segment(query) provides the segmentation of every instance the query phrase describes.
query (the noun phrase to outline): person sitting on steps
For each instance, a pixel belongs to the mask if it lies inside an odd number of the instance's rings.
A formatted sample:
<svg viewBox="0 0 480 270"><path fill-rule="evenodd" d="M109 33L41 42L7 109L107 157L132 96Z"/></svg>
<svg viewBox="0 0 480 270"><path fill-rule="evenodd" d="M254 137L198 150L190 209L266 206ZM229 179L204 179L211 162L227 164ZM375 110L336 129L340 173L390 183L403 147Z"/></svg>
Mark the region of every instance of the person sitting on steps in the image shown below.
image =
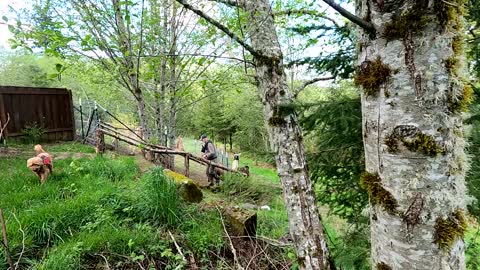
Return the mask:
<svg viewBox="0 0 480 270"><path fill-rule="evenodd" d="M215 146L214 145L208 138L205 134L201 134L200 140L205 144L202 147L202 151L203 153L202 158L209 161L214 162L216 162L217 157L216 152ZM215 184L215 182L219 183L219 179L216 178L215 171L215 167L209 164L207 166L206 172L208 180L209 186L211 186Z"/></svg>

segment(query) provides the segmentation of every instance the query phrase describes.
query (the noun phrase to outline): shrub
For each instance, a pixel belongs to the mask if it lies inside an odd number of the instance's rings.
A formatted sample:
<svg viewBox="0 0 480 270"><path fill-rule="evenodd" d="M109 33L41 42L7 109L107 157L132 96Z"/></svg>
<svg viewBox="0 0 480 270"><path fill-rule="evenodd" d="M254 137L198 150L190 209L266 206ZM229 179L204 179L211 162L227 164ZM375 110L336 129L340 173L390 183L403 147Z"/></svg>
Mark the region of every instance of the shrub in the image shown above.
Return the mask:
<svg viewBox="0 0 480 270"><path fill-rule="evenodd" d="M163 224L169 227L175 227L178 223L181 210L181 199L177 191L175 183L169 179L164 173L162 167L155 167L144 175L142 178L143 185L140 192L140 201L138 205L140 212L145 220L152 220L154 223Z"/></svg>
<svg viewBox="0 0 480 270"><path fill-rule="evenodd" d="M227 196L231 197L244 202L257 202L263 200L268 194L268 189L264 186L253 183L252 178L242 176L238 174L226 174L221 188L223 193Z"/></svg>
<svg viewBox="0 0 480 270"><path fill-rule="evenodd" d="M25 141L29 143L38 143L41 139L45 132L44 128L40 126L37 122L33 122L25 125L26 126L22 129L22 133L24 136Z"/></svg>

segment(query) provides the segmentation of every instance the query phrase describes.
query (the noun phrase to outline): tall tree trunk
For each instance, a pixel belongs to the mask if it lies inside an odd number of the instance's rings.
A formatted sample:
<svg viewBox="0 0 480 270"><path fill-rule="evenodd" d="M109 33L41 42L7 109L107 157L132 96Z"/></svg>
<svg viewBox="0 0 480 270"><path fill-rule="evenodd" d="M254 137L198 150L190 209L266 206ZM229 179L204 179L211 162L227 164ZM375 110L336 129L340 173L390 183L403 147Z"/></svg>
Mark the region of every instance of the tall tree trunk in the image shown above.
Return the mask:
<svg viewBox="0 0 480 270"><path fill-rule="evenodd" d="M145 100L144 101L143 96L141 93L137 93L136 97L135 97L137 101L137 105L140 123L140 126L142 130L142 134L144 139L149 139L151 134L150 131L148 124Z"/></svg>
<svg viewBox="0 0 480 270"><path fill-rule="evenodd" d="M132 43L129 33L129 30L125 23L121 10L121 3L117 0L111 0L114 10L117 29L118 38L120 45L120 50L122 53L124 58L122 62L124 63L126 68L123 72L129 75L129 81L126 86L135 97L137 104L140 126L142 129L142 133L145 139L150 138L150 130L148 124L145 101L143 97L143 94L139 85L138 74L138 64L136 64L133 57L134 55Z"/></svg>
<svg viewBox="0 0 480 270"><path fill-rule="evenodd" d="M171 35L170 46L170 81L169 85L170 93L170 105L168 126L168 142L170 148L175 148L176 130L176 115L177 111L176 104L177 96L176 98L177 88L177 55L176 57L177 49L177 26L176 22L177 18L177 7L175 1L172 1L172 6L171 27L170 31ZM174 167L174 157L173 154L170 158L170 163L173 169Z"/></svg>
<svg viewBox="0 0 480 270"><path fill-rule="evenodd" d="M163 82L157 82L159 83L155 86L157 87L157 91L155 94L155 110L156 112L155 119L156 135L161 145L165 141L164 137L165 124L165 96L164 87L162 86Z"/></svg>
<svg viewBox="0 0 480 270"><path fill-rule="evenodd" d="M169 42L163 42L161 46L161 50L164 54L161 59L160 72L160 87L159 92L156 97L157 99L157 114L156 116L157 134L160 142L166 146L165 141L166 141L165 136L166 110L165 111L166 104L165 97L166 99L167 81L167 61L168 57L167 55ZM167 37L169 32L168 23L168 19L169 7L168 9L169 2L168 0L164 0L162 7L163 11L162 22L163 37Z"/></svg>
<svg viewBox="0 0 480 270"><path fill-rule="evenodd" d="M292 98L286 82L286 76L283 64L283 56L276 32L270 5L268 0L260 0L258 1L245 1L245 11L250 15L250 24L248 28L253 47L261 54L254 56L257 85L264 105L264 115L268 122L268 128L272 147L276 157L277 170L283 186L284 200L288 215L291 235L296 249L298 261L301 269L329 269L328 254L326 243L318 213L306 163L301 131L297 122L297 116L292 105Z"/></svg>
<svg viewBox="0 0 480 270"><path fill-rule="evenodd" d="M464 81L463 28L463 1L385 1L357 0L357 14L362 18L368 18L379 32L374 39L364 32L359 35L359 69L355 81L363 87L362 101L363 129L366 165L366 173L362 176L361 183L369 191L371 207L371 236L373 268L380 269L465 269L465 245L463 239L466 223L463 213L465 206L465 173L468 160L464 152L465 142L463 135L461 112L468 103L472 90Z"/></svg>

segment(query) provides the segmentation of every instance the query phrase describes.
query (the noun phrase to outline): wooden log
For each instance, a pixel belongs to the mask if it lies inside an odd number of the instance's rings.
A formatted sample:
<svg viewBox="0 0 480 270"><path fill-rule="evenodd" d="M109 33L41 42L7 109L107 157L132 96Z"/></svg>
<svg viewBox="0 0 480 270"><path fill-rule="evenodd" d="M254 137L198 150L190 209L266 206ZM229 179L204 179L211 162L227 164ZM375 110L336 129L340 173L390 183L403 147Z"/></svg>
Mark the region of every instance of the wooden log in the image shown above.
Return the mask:
<svg viewBox="0 0 480 270"><path fill-rule="evenodd" d="M179 189L179 192L183 199L188 202L193 202L197 203L203 200L203 194L200 188L195 181L183 175L167 169L164 170L166 175L170 177L176 184Z"/></svg>

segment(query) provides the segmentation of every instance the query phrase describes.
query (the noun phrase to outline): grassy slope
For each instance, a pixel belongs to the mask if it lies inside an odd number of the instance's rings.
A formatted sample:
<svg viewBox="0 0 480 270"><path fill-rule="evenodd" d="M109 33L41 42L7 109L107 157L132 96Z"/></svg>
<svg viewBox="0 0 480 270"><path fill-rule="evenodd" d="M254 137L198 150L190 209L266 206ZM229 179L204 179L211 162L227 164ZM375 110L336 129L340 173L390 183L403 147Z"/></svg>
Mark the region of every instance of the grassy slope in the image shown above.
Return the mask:
<svg viewBox="0 0 480 270"><path fill-rule="evenodd" d="M142 176L132 157L108 157L91 159L87 158L77 159L68 158L54 161L55 172L49 179L46 185L40 186L37 177L25 167L25 158L0 158L0 204L5 211L11 248L16 262L25 240L25 249L21 262L25 269L79 269L88 265L105 263L102 256L107 258L109 262L118 264L119 269L134 269L139 262L145 267L154 260L163 265L179 265L180 259L170 238L165 235L167 227L178 236L180 245L194 255L200 265L206 261L212 264L212 254L219 252L224 243L218 213L206 210L201 206L184 206L174 211L174 220L182 221L171 227L168 222L159 222L159 210L151 207L160 203L165 193L156 193L151 190L164 190L164 188L153 188L148 183L155 180L147 175ZM278 196L271 201L264 201L274 209L259 213L259 232L268 237L279 237L285 234L287 221L282 202ZM76 144L45 145L50 152L92 152L91 148ZM234 196L225 196L221 193L207 192L206 201L229 200L240 203ZM33 145L11 145L26 152L32 151ZM6 269L4 254L0 252L0 270ZM20 227L25 233L24 241Z"/></svg>
<svg viewBox="0 0 480 270"><path fill-rule="evenodd" d="M142 177L132 158L98 158L93 161L85 158L77 160L69 159L55 161L56 172L50 179L47 185L40 186L36 177L27 169L23 158L0 158L0 204L5 210L10 241L14 256L18 256L21 249L22 238L19 223L26 234L25 244L26 248L22 261L25 268L38 269L79 269L87 264L102 264L104 259L99 255L106 256L110 263L116 262L120 268L136 267L137 263L142 263L145 267L153 257L162 265L177 265L181 262L171 240L165 235L168 224L153 222L151 216L147 215L141 198L145 197L145 184L149 181L148 177ZM272 211L258 211L258 234L269 238L278 239L288 232L288 221L284 207L278 178L273 168L258 166L248 157L242 156L240 166L249 165L253 176L247 180L233 179L233 187L226 188L220 193L206 192L205 204L217 201L226 201L235 204L253 203L258 205L267 204L271 207ZM184 249L195 254L197 260L206 262L212 259L206 255L220 250L224 243L218 215L201 209L196 206L190 206L181 211L181 225L175 226L171 229ZM336 246L349 245L342 237L344 230L344 223L334 217L328 217L323 220L331 238ZM470 269L475 269L479 264L475 261L480 238L475 227L468 232L467 240ZM92 153L92 148L81 145L67 144L47 146L50 152L66 152L70 151ZM194 140L185 140L187 150L198 153L200 144L195 145ZM0 270L6 269L2 252L0 254ZM20 146L19 147L29 152L33 145ZM358 248L359 255L366 257L365 250ZM349 260L351 256L338 259ZM14 217L20 219L18 224ZM148 194L152 193L148 187Z"/></svg>

